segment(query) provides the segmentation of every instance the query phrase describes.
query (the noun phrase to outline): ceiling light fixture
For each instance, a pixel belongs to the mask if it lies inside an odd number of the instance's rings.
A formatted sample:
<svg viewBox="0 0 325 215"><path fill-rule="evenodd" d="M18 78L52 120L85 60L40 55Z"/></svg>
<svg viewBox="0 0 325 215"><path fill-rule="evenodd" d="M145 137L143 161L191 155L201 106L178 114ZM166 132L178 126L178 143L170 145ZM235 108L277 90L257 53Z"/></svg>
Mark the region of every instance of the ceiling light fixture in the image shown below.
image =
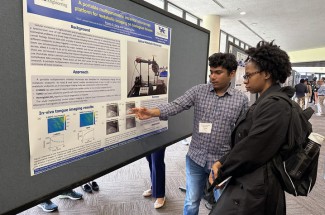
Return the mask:
<svg viewBox="0 0 325 215"><path fill-rule="evenodd" d="M245 15L246 13L247 12L244 11L240 12L240 15Z"/></svg>
<svg viewBox="0 0 325 215"><path fill-rule="evenodd" d="M214 2L219 6L224 9L225 7L220 3L216 0L211 0Z"/></svg>
<svg viewBox="0 0 325 215"><path fill-rule="evenodd" d="M240 23L253 33L258 37L264 41L266 40L254 31L246 24L241 20L238 20Z"/></svg>

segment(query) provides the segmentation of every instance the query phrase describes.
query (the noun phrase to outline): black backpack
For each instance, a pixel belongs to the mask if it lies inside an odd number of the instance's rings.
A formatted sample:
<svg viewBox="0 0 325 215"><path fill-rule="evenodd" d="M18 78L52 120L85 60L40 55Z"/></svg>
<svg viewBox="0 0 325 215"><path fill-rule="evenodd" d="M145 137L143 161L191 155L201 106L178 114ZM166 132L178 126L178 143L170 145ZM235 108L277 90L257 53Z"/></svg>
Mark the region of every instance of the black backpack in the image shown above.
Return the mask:
<svg viewBox="0 0 325 215"><path fill-rule="evenodd" d="M316 181L319 155L320 151L320 145L308 139L308 137L312 131L312 126L309 120L314 112L310 107L304 110L295 102L292 100L285 94L281 92L274 92L268 95L277 99L282 99L288 102L291 106L291 115L287 137L288 138L287 143L282 146L279 152L272 160L274 171L284 190L285 191L295 196L307 196L312 189Z"/></svg>

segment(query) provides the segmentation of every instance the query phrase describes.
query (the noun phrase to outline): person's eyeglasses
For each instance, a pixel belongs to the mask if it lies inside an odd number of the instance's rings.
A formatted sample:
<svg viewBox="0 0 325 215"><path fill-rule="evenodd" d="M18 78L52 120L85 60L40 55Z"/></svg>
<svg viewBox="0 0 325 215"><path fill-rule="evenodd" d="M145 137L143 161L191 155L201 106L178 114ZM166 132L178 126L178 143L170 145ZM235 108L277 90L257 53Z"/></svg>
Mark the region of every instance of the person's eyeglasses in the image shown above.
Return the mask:
<svg viewBox="0 0 325 215"><path fill-rule="evenodd" d="M256 74L260 73L262 71L255 71L257 72L249 73L248 73L243 76L244 80L249 80L250 78L251 77Z"/></svg>

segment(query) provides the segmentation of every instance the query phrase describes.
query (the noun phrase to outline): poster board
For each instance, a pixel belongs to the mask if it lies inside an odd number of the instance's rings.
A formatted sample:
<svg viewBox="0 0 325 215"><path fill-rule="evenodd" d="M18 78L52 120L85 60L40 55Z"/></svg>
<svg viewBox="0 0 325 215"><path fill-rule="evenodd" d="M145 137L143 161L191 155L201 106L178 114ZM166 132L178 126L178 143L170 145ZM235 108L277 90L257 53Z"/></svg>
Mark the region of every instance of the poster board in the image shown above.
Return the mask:
<svg viewBox="0 0 325 215"><path fill-rule="evenodd" d="M106 174L140 158L162 147L170 145L191 134L192 128L193 111L187 111L169 119L168 124L168 130L142 139L133 140L125 144L82 159L33 176L31 177L29 139L29 128L34 124L29 124L27 104L25 54L24 47L23 2L18 0L4 0L0 9L0 21L3 27L1 34L2 41L0 45L1 49L0 60L2 78L0 79L1 111L0 136L1 142L0 161L0 187L1 191L0 200L4 203L0 210L0 214L17 213L47 199L54 197L66 189L77 187L90 180ZM192 86L200 83L204 83L206 79L207 62L209 41L209 32L204 29L165 12L142 1L134 0L122 0L118 1L112 0L96 0L97 3L114 8L171 28L172 32L169 67L173 72L169 78L168 100L170 101L181 95Z"/></svg>

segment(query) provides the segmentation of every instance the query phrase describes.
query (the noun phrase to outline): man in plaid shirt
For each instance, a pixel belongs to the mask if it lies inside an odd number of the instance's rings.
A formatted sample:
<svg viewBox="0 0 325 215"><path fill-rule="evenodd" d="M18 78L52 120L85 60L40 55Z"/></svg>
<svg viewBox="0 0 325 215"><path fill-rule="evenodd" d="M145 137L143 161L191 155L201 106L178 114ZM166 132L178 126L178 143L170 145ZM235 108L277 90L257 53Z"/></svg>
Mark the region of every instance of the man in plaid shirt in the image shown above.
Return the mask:
<svg viewBox="0 0 325 215"><path fill-rule="evenodd" d="M161 120L167 120L169 116L175 115L194 106L194 126L190 146L186 158L186 196L184 204L184 215L198 214L200 202L206 182L210 173L212 164L230 150L229 142L232 129L233 129L238 118L248 110L248 98L243 93L236 89L230 87L231 78L235 77L237 66L237 62L234 55L227 53L215 53L209 57L210 76L210 83L197 85L186 91L184 95L167 104L160 105L156 108L148 109L144 107L136 108L131 109L139 119L147 119L153 117L160 117Z"/></svg>

